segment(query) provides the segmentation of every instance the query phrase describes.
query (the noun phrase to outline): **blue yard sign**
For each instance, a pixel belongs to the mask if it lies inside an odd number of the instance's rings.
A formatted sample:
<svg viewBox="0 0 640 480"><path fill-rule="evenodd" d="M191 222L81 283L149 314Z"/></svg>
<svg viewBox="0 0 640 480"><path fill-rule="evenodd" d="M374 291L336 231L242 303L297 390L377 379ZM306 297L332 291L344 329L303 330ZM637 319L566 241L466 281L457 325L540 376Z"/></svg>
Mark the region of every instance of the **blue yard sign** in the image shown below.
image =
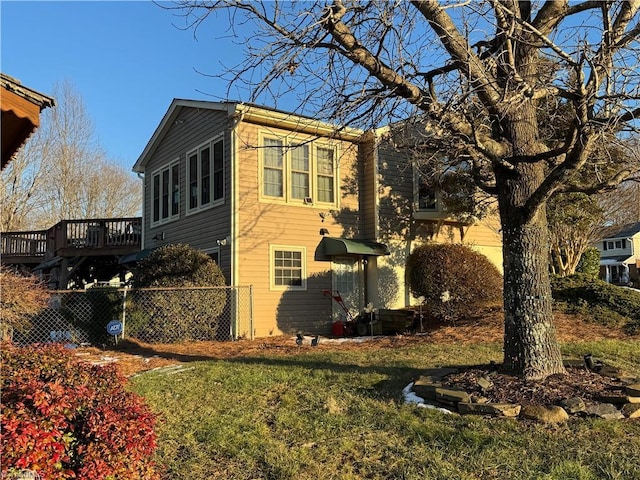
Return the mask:
<svg viewBox="0 0 640 480"><path fill-rule="evenodd" d="M123 330L123 323L117 320L113 320L108 323L106 328L108 333L111 335L115 336L121 334Z"/></svg>

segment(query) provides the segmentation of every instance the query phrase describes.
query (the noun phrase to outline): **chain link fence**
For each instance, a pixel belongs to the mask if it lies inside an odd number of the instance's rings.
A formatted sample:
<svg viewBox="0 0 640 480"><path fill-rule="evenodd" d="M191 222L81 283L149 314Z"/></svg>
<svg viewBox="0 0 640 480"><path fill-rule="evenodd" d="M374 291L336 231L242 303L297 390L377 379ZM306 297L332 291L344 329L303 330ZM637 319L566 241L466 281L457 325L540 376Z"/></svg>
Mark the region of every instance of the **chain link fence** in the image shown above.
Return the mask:
<svg viewBox="0 0 640 480"><path fill-rule="evenodd" d="M140 289L96 287L83 290L54 291L48 308L31 317L20 328L12 329L6 324L0 325L5 335L11 336L14 342L21 345L36 343L60 342L81 345L103 345L112 342L115 338L106 330L110 322L117 321L122 330L117 338L130 338L149 343L175 343L193 341L225 341L243 338L253 338L252 286L238 287L213 287Z"/></svg>

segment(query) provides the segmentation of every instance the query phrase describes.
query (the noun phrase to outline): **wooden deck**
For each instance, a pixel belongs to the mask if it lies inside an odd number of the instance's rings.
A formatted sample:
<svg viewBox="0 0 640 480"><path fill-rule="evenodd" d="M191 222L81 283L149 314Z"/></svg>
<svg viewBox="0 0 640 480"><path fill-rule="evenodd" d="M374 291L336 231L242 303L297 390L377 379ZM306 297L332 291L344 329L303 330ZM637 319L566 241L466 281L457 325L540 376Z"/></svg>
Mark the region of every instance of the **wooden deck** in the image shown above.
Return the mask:
<svg viewBox="0 0 640 480"><path fill-rule="evenodd" d="M33 231L3 232L0 236L1 242L0 257L2 264L34 266L57 257L65 258L111 256L119 257L137 252L141 249L141 233L142 221L141 217L126 217L128 218L67 220L62 221L47 230Z"/></svg>

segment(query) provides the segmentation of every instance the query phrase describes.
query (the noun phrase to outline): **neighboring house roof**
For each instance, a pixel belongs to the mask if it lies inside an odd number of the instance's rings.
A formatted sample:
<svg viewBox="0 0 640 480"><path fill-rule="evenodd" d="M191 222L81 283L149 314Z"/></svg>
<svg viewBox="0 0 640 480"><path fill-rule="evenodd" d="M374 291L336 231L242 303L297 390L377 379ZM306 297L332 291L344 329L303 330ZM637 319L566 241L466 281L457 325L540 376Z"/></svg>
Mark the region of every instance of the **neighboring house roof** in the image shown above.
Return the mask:
<svg viewBox="0 0 640 480"><path fill-rule="evenodd" d="M627 263L633 263L635 260L633 256L624 255L622 256L608 257L604 258L600 261L600 265L615 265Z"/></svg>
<svg viewBox="0 0 640 480"><path fill-rule="evenodd" d="M40 113L45 108L54 106L56 102L53 98L38 92L21 84L19 80L0 72L0 104L2 113L1 120L2 130L1 139L2 143L1 168L5 167L27 139L40 124Z"/></svg>
<svg viewBox="0 0 640 480"><path fill-rule="evenodd" d="M221 102L190 100L176 98L172 102L145 148L133 167L134 172L143 173L147 163L151 158L160 141L175 122L179 120L180 111L184 108L198 108L226 112L229 117L235 117L239 120L244 120L298 132L302 132L320 136L327 136L354 141L358 140L365 132L361 130L348 127L343 127L323 122L313 118L262 106L235 101Z"/></svg>
<svg viewBox="0 0 640 480"><path fill-rule="evenodd" d="M640 222L636 222L636 223L624 225L625 226L615 226L605 231L603 238L604 239L630 238L640 233Z"/></svg>

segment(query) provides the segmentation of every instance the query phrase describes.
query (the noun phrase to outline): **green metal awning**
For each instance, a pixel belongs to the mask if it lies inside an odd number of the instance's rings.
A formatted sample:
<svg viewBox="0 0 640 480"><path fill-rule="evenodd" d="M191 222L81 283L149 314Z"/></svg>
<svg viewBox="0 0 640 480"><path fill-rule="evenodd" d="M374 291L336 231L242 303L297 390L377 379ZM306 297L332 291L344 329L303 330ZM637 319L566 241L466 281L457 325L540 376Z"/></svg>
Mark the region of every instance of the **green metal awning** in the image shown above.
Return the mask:
<svg viewBox="0 0 640 480"><path fill-rule="evenodd" d="M370 240L354 240L341 238L323 237L321 243L323 251L326 256L352 255L375 256L390 255L387 245Z"/></svg>
<svg viewBox="0 0 640 480"><path fill-rule="evenodd" d="M148 257L156 248L151 248L149 249L144 249L138 252L133 253L125 255L121 257L118 263L121 264L133 263L141 260Z"/></svg>

